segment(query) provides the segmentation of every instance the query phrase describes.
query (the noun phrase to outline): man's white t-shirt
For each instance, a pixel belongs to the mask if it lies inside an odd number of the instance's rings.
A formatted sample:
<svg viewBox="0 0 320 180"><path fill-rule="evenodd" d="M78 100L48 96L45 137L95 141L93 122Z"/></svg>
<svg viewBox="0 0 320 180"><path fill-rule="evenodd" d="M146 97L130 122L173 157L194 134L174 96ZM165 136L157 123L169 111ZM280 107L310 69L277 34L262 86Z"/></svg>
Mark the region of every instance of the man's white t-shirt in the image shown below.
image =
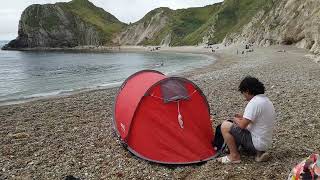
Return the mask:
<svg viewBox="0 0 320 180"><path fill-rule="evenodd" d="M261 94L254 96L249 102L246 107L245 110L243 117L251 121L247 128L251 133L253 144L257 151L266 151L268 148L272 143L272 139L275 120L275 112L274 107L271 101L264 94Z"/></svg>

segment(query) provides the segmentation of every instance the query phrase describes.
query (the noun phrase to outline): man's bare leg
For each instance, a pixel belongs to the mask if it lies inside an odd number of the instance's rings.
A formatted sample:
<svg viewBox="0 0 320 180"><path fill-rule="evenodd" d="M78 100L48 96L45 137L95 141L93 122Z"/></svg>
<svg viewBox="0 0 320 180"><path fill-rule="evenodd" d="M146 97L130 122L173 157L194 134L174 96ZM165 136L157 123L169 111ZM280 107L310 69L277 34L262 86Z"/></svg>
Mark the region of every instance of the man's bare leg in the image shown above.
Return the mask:
<svg viewBox="0 0 320 180"><path fill-rule="evenodd" d="M234 123L232 123L228 121L224 121L221 126L221 129L223 137L225 141L228 146L230 153L228 156L228 157L231 161L235 161L240 160L240 155L238 151L236 143L234 137L230 134L230 130L233 124Z"/></svg>

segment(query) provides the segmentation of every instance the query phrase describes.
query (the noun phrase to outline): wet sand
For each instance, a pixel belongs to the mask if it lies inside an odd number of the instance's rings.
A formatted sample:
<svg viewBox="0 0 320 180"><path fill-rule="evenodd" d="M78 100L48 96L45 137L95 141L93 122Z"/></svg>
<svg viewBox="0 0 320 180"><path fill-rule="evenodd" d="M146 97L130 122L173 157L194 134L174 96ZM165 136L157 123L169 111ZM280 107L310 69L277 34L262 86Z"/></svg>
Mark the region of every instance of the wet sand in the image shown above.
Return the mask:
<svg viewBox="0 0 320 180"><path fill-rule="evenodd" d="M320 65L304 56L309 53L305 50L288 47L255 48L254 52L236 55L237 46L224 49L218 49L214 54L208 49L197 47L183 47L181 48L163 48L159 51L166 51L200 53L216 56L218 60L214 64L188 72L179 74L192 80L202 89L208 100L215 119L213 127L239 112L243 112L246 103L241 95L237 90L238 85L242 78L249 74L258 78L266 85L266 94L274 104L277 114L277 122L274 135L273 144L270 150L272 156L270 161L262 163L255 162L253 157L243 155L241 164L235 165L222 165L214 161L210 161L200 165L178 166L165 166L148 162L133 156L121 146L112 129L112 107L117 88L84 92L64 97L57 97L33 101L14 105L0 106L0 158L0 179L63 179L67 174L84 179L228 179L286 179L292 167L311 153L320 150ZM285 49L285 52L278 52L279 49Z"/></svg>

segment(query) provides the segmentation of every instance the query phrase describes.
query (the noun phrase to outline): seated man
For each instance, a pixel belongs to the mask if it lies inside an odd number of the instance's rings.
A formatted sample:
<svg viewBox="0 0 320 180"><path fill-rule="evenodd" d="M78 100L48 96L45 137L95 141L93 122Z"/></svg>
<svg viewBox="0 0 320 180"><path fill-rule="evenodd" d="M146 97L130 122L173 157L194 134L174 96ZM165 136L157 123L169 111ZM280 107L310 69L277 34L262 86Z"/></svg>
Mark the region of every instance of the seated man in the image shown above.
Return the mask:
<svg viewBox="0 0 320 180"><path fill-rule="evenodd" d="M272 143L272 138L275 120L275 112L274 107L271 101L264 95L265 91L265 87L258 79L248 76L243 79L239 86L239 90L243 95L248 102L245 109L243 116L238 114L237 113L233 119L233 122L227 121L223 121L221 128L222 134L225 141L228 146L230 153L229 155L219 158L218 161L222 163L240 163L240 155L238 151L238 146L240 146L246 151L250 153L256 154L255 160L259 162L267 160L268 156L267 150Z"/></svg>

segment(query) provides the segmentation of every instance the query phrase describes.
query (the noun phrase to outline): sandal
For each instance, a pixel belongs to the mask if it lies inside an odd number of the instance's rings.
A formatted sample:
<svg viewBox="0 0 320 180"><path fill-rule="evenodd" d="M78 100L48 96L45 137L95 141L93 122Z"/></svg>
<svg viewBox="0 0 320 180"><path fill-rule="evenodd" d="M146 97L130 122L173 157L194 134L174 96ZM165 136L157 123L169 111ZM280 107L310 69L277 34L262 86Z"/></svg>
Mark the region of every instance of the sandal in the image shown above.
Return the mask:
<svg viewBox="0 0 320 180"><path fill-rule="evenodd" d="M240 160L235 160L233 161L228 158L228 156L223 156L225 157L218 158L217 161L223 164L238 164L242 161Z"/></svg>

